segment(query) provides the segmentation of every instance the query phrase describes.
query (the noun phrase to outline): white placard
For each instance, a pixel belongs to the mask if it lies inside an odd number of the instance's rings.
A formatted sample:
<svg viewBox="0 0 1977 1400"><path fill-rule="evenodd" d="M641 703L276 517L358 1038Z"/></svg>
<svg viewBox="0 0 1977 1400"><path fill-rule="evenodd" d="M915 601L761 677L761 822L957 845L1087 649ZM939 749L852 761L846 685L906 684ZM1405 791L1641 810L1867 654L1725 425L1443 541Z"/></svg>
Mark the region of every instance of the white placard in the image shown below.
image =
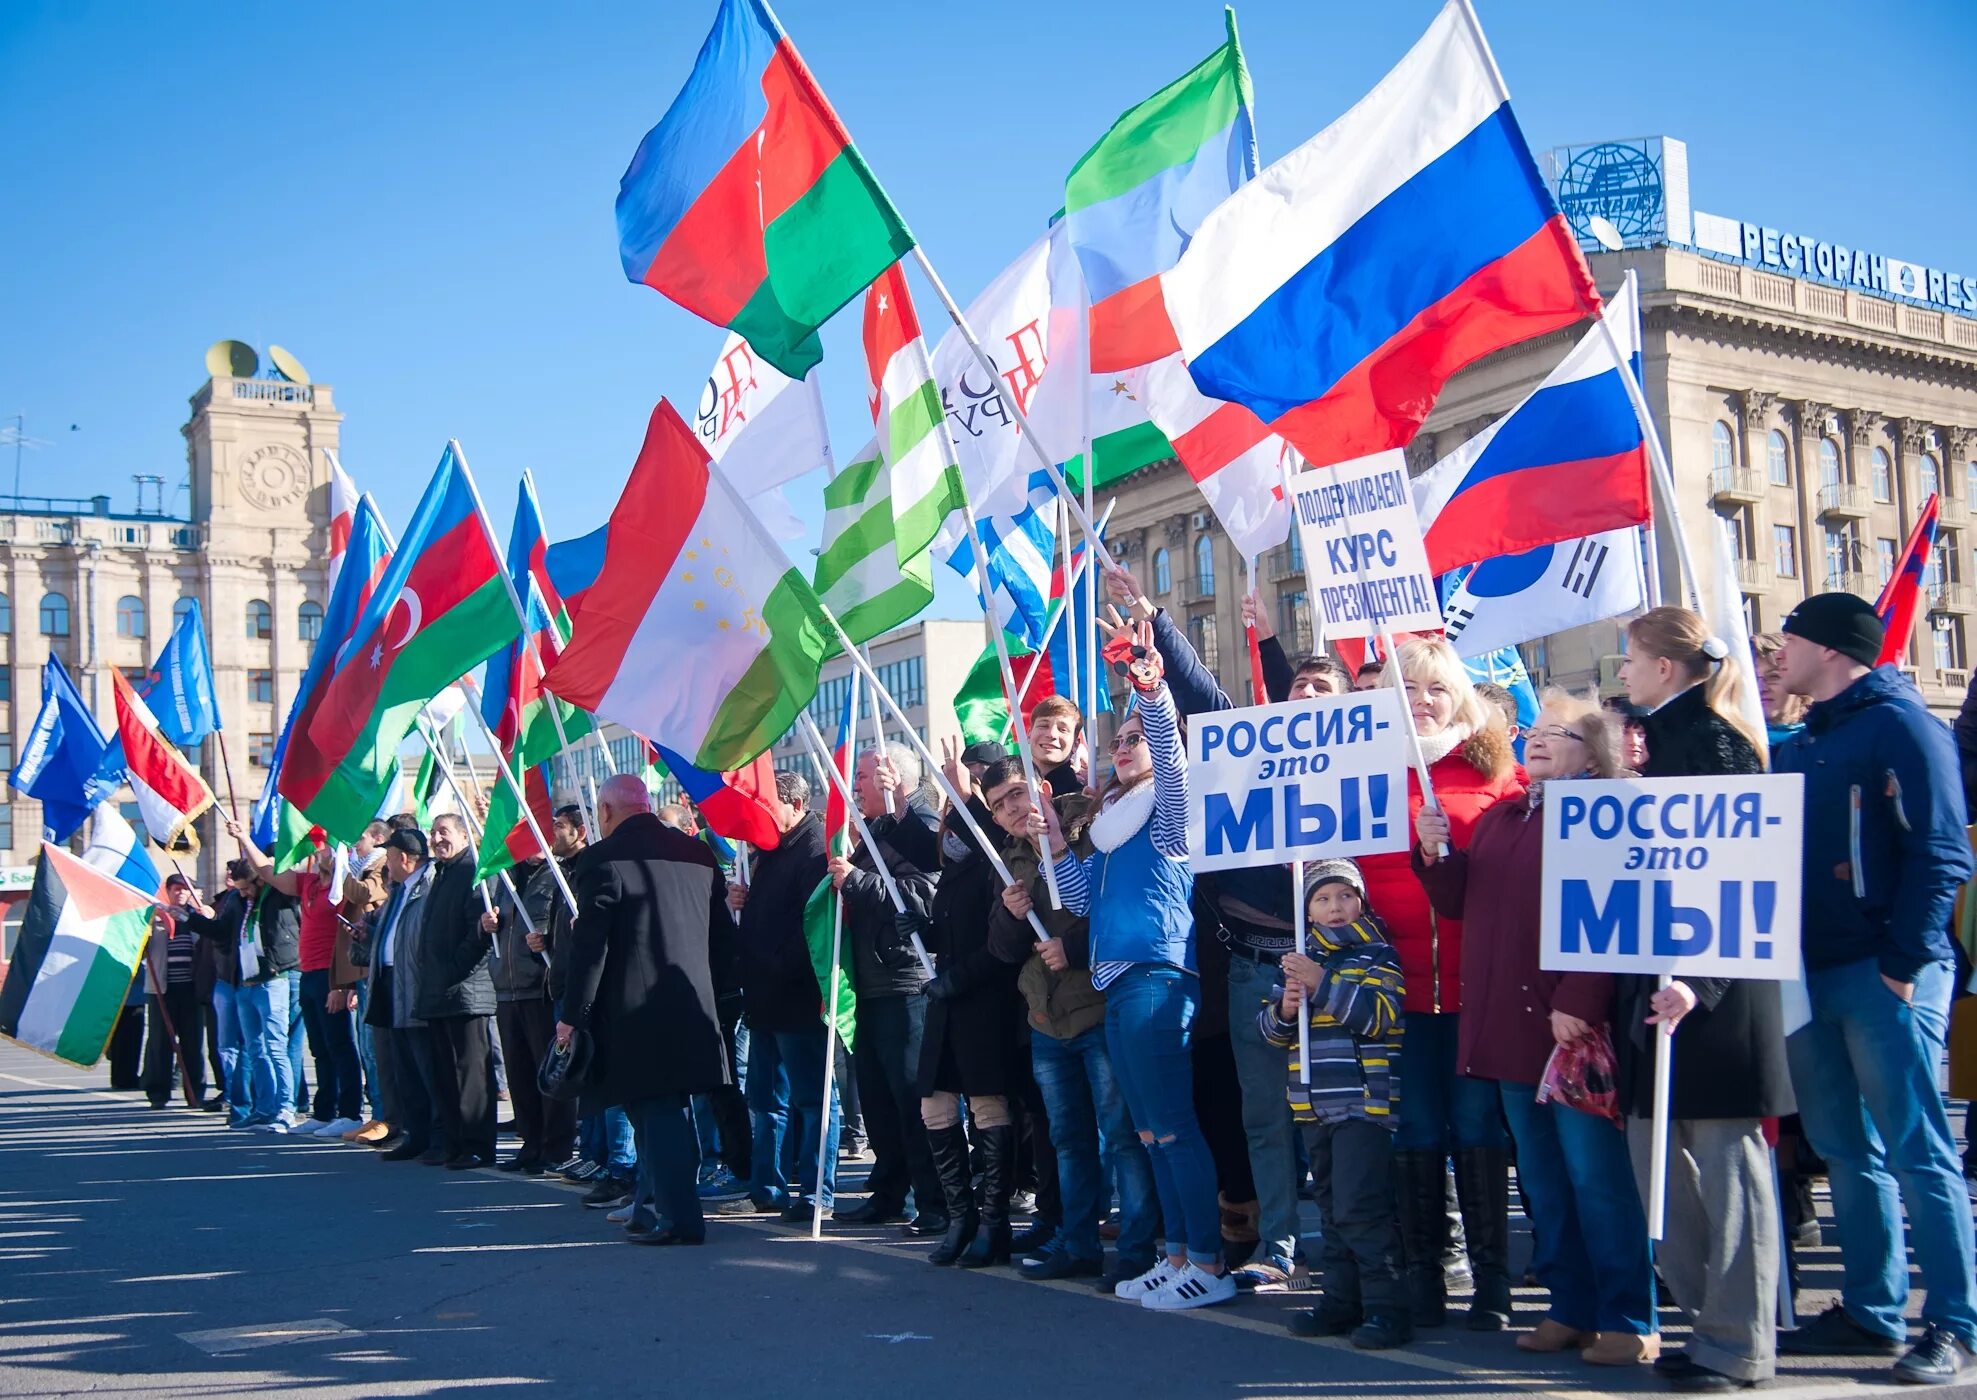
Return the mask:
<svg viewBox="0 0 1977 1400"><path fill-rule="evenodd" d="M1190 865L1205 871L1404 850L1409 844L1406 730L1398 696L1391 688L1193 715L1188 728Z"/></svg>
<svg viewBox="0 0 1977 1400"><path fill-rule="evenodd" d="M1430 572L1403 451L1394 450L1351 461L1303 471L1290 479L1304 555L1318 637L1367 637L1390 631L1431 631L1443 627L1439 598Z"/></svg>
<svg viewBox="0 0 1977 1400"><path fill-rule="evenodd" d="M1803 803L1803 777L1790 775L1557 781L1545 783L1541 966L1548 970L1787 980L1799 977Z"/></svg>

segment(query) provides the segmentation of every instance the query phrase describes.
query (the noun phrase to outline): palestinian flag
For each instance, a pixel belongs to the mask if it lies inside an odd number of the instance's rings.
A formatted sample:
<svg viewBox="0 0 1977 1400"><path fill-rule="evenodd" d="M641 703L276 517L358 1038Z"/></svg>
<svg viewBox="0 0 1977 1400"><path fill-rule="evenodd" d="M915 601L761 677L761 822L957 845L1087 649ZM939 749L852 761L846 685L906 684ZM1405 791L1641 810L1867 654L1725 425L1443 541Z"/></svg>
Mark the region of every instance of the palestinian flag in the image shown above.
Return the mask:
<svg viewBox="0 0 1977 1400"><path fill-rule="evenodd" d="M199 849L192 825L196 818L214 805L214 795L199 774L159 732L156 717L119 670L112 670L118 731L128 767L128 778L150 839L166 849Z"/></svg>
<svg viewBox="0 0 1977 1400"><path fill-rule="evenodd" d="M915 242L765 0L724 0L684 87L660 123L645 136L622 179L616 206L623 268L629 280L651 286L690 311L740 334L759 356L797 380L822 358L816 330L914 246Z"/></svg>
<svg viewBox="0 0 1977 1400"><path fill-rule="evenodd" d="M47 1055L83 1067L95 1065L106 1048L143 955L151 923L153 896L127 885L52 844L44 843L35 881L5 983L0 988L0 1035Z"/></svg>

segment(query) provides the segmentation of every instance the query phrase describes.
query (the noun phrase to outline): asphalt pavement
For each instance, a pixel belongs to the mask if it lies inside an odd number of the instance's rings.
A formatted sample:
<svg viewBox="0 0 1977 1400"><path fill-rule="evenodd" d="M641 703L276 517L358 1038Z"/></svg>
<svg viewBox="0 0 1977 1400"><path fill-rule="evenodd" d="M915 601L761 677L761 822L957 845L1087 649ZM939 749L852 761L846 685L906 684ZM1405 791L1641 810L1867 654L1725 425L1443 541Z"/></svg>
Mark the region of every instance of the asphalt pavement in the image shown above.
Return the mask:
<svg viewBox="0 0 1977 1400"><path fill-rule="evenodd" d="M363 1147L226 1130L216 1115L150 1108L141 1094L108 1092L104 1070L80 1071L0 1043L0 1396L440 1395L470 1389L484 1395L833 1396L1054 1397L1568 1396L1665 1390L1648 1371L1616 1372L1516 1352L1510 1335L1439 1329L1407 1349L1375 1354L1287 1336L1282 1323L1312 1295L1260 1296L1186 1314L1155 1314L1096 1294L1083 1283L1035 1284L1006 1267L972 1272L929 1267L924 1244L887 1229L827 1225L823 1242L769 1220L713 1218L704 1248L635 1248L560 1182L387 1163ZM1893 1392L1884 1370L1792 1363L1766 1395L1837 1397ZM1808 1253L1806 1311L1824 1307L1837 1280L1836 1250ZM1519 1289L1519 1326L1537 1321L1543 1294ZM1679 1341L1679 1315L1667 1312L1666 1337Z"/></svg>

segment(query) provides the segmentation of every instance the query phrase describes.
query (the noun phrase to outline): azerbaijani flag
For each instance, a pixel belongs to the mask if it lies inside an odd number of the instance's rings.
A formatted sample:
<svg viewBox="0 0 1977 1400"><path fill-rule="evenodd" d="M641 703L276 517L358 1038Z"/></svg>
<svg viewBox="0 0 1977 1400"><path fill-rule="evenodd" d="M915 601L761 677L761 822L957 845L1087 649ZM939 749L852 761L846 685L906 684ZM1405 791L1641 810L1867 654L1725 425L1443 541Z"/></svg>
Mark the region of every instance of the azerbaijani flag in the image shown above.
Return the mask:
<svg viewBox="0 0 1977 1400"><path fill-rule="evenodd" d="M1939 532L1940 497L1933 492L1925 503L1890 576L1874 607L1885 628L1883 647L1876 665L1900 664L1906 654L1924 587L1949 581L1945 575L1928 576L1937 569L1936 544Z"/></svg>
<svg viewBox="0 0 1977 1400"><path fill-rule="evenodd" d="M292 768L305 749L314 751L304 771L285 773L280 790L334 841L354 842L375 813L398 767L398 751L424 704L518 635L520 628L456 444L449 444L395 554L353 629L348 650L326 684L307 731L307 743L292 746L285 762Z"/></svg>
<svg viewBox="0 0 1977 1400"><path fill-rule="evenodd" d="M687 82L659 124L645 136L621 181L616 210L624 273L706 319L740 333L759 356L797 380L822 358L816 330L914 245L914 240L768 5L762 0L723 0Z"/></svg>
<svg viewBox="0 0 1977 1400"><path fill-rule="evenodd" d="M707 452L664 398L652 412L642 447L611 517L601 567L575 619L572 638L543 680L544 689L594 714L622 724L679 753L694 767L720 772L740 768L783 735L815 694L823 656L834 636L810 585L710 463Z"/></svg>
<svg viewBox="0 0 1977 1400"><path fill-rule="evenodd" d="M155 717L121 671L112 669L118 735L123 748L130 783L148 835L161 846L171 848L183 840L195 851L199 844L191 828L194 820L214 805L214 795L198 773L161 734Z"/></svg>
<svg viewBox="0 0 1977 1400"><path fill-rule="evenodd" d="M128 885L53 844L43 843L41 858L4 985L0 985L0 1036L83 1068L100 1060L117 1022L147 942L155 896Z"/></svg>

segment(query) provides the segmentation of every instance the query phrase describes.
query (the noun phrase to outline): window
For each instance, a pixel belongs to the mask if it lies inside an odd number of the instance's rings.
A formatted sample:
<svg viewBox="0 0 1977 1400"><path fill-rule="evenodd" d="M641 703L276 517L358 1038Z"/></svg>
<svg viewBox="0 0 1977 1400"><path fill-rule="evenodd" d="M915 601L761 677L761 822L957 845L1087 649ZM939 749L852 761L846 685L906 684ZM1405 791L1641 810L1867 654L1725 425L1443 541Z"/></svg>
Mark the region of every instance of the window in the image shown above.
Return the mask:
<svg viewBox="0 0 1977 1400"><path fill-rule="evenodd" d="M68 637L71 633L70 610L69 600L63 593L51 592L43 596L40 606L40 631L46 637Z"/></svg>
<svg viewBox="0 0 1977 1400"><path fill-rule="evenodd" d="M1854 539L1850 526L1828 526L1825 533L1825 566L1828 588L1837 590L1843 587L1839 577L1853 569L1855 557Z"/></svg>
<svg viewBox="0 0 1977 1400"><path fill-rule="evenodd" d="M320 638L324 614L322 606L312 601L303 601L298 610L298 639L305 642L314 642Z"/></svg>
<svg viewBox="0 0 1977 1400"><path fill-rule="evenodd" d="M1289 533L1286 547L1288 568L1295 571L1302 571L1305 566L1301 547L1301 532L1294 526ZM1972 473L1977 475L1977 463L1972 463ZM1973 492L1972 500L1977 500L1977 492Z"/></svg>
<svg viewBox="0 0 1977 1400"><path fill-rule="evenodd" d="M1282 593L1279 600L1280 619L1278 629L1280 640L1294 665L1313 650L1311 617L1307 602L1307 593L1303 590Z"/></svg>
<svg viewBox="0 0 1977 1400"><path fill-rule="evenodd" d="M11 703L13 699L12 688L12 681L13 677L11 667L0 665L0 703Z"/></svg>
<svg viewBox="0 0 1977 1400"><path fill-rule="evenodd" d="M174 602L172 617L174 630L180 625L189 614L193 612L197 605L196 600L190 597L181 597Z"/></svg>
<svg viewBox="0 0 1977 1400"><path fill-rule="evenodd" d="M1212 537L1204 535L1198 537L1195 546L1195 563L1200 597L1211 598L1215 596L1214 558Z"/></svg>
<svg viewBox="0 0 1977 1400"><path fill-rule="evenodd" d="M248 737L248 760L250 767L264 769L273 766L276 737L272 732L251 732Z"/></svg>
<svg viewBox="0 0 1977 1400"><path fill-rule="evenodd" d="M1155 551L1153 559L1153 589L1156 595L1165 595L1172 592L1172 576L1169 552L1163 547Z"/></svg>
<svg viewBox="0 0 1977 1400"><path fill-rule="evenodd" d="M1190 639L1203 664L1213 671L1219 671L1220 665L1216 620L1212 613L1191 618L1189 625Z"/></svg>
<svg viewBox="0 0 1977 1400"><path fill-rule="evenodd" d="M148 668L141 666L124 666L118 668L128 683L142 695L151 683L151 676Z"/></svg>
<svg viewBox="0 0 1977 1400"><path fill-rule="evenodd" d="M1767 465L1769 480L1773 485L1791 486L1791 475L1787 441L1783 433L1775 429L1769 432L1767 439Z"/></svg>
<svg viewBox="0 0 1977 1400"><path fill-rule="evenodd" d="M1722 471L1735 467L1734 435L1729 425L1719 419L1712 425L1712 465L1715 470Z"/></svg>
<svg viewBox="0 0 1977 1400"><path fill-rule="evenodd" d="M1892 476L1891 463L1887 453L1884 449L1877 447L1872 451L1871 460L1872 492L1875 501L1885 503L1892 501Z"/></svg>
<svg viewBox="0 0 1977 1400"><path fill-rule="evenodd" d="M1899 544L1894 539L1881 538L1876 540L1876 550L1879 582L1884 586L1893 577Z"/></svg>
<svg viewBox="0 0 1977 1400"><path fill-rule="evenodd" d="M12 631L11 602L9 596L0 592L0 634L10 635Z"/></svg>
<svg viewBox="0 0 1977 1400"><path fill-rule="evenodd" d="M1938 614L1932 620L1931 631L1936 669L1940 671L1964 669L1964 643L1961 619Z"/></svg>
<svg viewBox="0 0 1977 1400"><path fill-rule="evenodd" d="M140 598L132 595L126 595L119 598L116 607L116 620L117 636L142 640L146 635L146 621L144 604Z"/></svg>
<svg viewBox="0 0 1977 1400"><path fill-rule="evenodd" d="M1977 459L1966 463L1966 499L1977 504ZM0 607L4 607L4 596L0 596Z"/></svg>
<svg viewBox="0 0 1977 1400"><path fill-rule="evenodd" d="M1774 540L1774 570L1779 578L1789 579L1797 577L1795 529L1791 526L1775 525L1773 530Z"/></svg>
<svg viewBox="0 0 1977 1400"><path fill-rule="evenodd" d="M924 663L921 657L913 656L900 661L883 664L875 668L880 683L902 709L925 705ZM872 697L866 697L860 705L869 704Z"/></svg>
<svg viewBox="0 0 1977 1400"><path fill-rule="evenodd" d="M1822 486L1830 486L1839 484L1841 480L1841 463L1837 444L1832 439L1821 439L1818 449L1820 468L1820 477Z"/></svg>
<svg viewBox="0 0 1977 1400"><path fill-rule="evenodd" d="M1921 581L1923 589L1932 593L1948 580L1946 549L1940 542L1930 549L1925 559Z"/></svg>
<svg viewBox="0 0 1977 1400"><path fill-rule="evenodd" d="M14 740L11 733L0 732L0 770L12 770L15 764Z"/></svg>
<svg viewBox="0 0 1977 1400"><path fill-rule="evenodd" d="M850 684L849 675L830 678L820 683L809 709L812 718L825 733L835 735L846 705Z"/></svg>
<svg viewBox="0 0 1977 1400"><path fill-rule="evenodd" d="M249 669L247 673L248 698L251 703L270 704L274 703L274 672L270 669Z"/></svg>
<svg viewBox="0 0 1977 1400"><path fill-rule="evenodd" d="M255 599L248 602L246 609L246 634L249 640L270 640L273 634L272 609L266 600Z"/></svg>
<svg viewBox="0 0 1977 1400"><path fill-rule="evenodd" d="M1919 492L1919 501L1926 501L1930 495L1939 494L1941 490L1941 475L1938 460L1932 453L1924 452L1920 457L1918 466Z"/></svg>

